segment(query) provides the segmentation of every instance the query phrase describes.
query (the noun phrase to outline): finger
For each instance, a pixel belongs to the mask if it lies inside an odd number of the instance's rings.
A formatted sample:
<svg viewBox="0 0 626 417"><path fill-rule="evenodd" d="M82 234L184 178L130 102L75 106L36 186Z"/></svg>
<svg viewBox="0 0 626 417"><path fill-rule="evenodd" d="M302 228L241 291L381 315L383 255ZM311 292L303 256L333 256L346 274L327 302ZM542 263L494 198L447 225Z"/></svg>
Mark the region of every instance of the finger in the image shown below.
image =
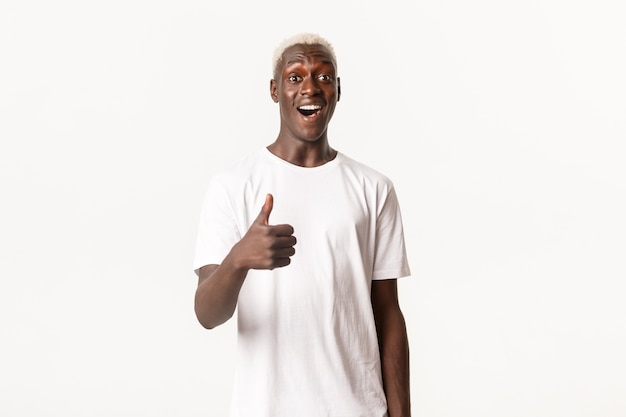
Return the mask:
<svg viewBox="0 0 626 417"><path fill-rule="evenodd" d="M286 247L284 248L278 249L274 251L274 257L277 259L286 258L294 256L296 252L294 247Z"/></svg>
<svg viewBox="0 0 626 417"><path fill-rule="evenodd" d="M273 268L278 268L286 266L290 264L291 263L291 259L288 257L284 257L286 258L279 258L275 260Z"/></svg>
<svg viewBox="0 0 626 417"><path fill-rule="evenodd" d="M265 225L269 225L269 217L271 212L273 208L273 198L272 194L267 194L266 197L264 204L256 220L259 223Z"/></svg>
<svg viewBox="0 0 626 417"><path fill-rule="evenodd" d="M296 243L296 238L293 236L277 236L275 240L272 245L273 250L274 249L285 248L293 247Z"/></svg>
<svg viewBox="0 0 626 417"><path fill-rule="evenodd" d="M285 224L280 224L282 225L277 225L271 226L271 233L276 236L289 236L293 235L294 231L294 229L291 225Z"/></svg>

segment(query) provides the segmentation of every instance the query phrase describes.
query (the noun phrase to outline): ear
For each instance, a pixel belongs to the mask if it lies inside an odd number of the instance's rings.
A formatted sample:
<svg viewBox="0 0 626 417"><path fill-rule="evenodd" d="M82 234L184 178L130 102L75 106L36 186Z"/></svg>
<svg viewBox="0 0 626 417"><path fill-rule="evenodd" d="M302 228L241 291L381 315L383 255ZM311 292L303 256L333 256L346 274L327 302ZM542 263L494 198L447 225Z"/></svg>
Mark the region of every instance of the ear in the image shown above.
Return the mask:
<svg viewBox="0 0 626 417"><path fill-rule="evenodd" d="M341 92L340 79L341 78L337 77L337 101L339 101L341 96Z"/></svg>
<svg viewBox="0 0 626 417"><path fill-rule="evenodd" d="M276 103L278 103L278 86L277 82L273 79L271 79L270 82L270 93L272 100Z"/></svg>

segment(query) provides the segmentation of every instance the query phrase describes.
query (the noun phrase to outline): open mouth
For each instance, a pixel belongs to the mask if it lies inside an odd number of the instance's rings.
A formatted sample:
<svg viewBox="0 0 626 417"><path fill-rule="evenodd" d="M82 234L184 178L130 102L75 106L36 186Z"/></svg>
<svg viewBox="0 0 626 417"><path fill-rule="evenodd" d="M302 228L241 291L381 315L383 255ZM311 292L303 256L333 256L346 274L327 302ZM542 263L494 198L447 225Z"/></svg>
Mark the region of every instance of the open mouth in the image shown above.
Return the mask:
<svg viewBox="0 0 626 417"><path fill-rule="evenodd" d="M302 105L304 106L300 106L297 108L300 113L305 116L311 116L317 113L322 109L322 105Z"/></svg>

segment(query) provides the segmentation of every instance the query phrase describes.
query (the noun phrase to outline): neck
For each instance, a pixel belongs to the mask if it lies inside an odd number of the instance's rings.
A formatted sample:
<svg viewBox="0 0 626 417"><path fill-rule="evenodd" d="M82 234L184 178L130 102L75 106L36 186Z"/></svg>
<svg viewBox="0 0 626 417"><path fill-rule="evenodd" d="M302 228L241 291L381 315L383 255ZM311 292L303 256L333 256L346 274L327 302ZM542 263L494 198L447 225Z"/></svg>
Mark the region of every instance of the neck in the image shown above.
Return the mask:
<svg viewBox="0 0 626 417"><path fill-rule="evenodd" d="M315 167L320 166L334 159L337 155L337 151L331 148L327 141L320 140L312 143L301 142L297 144L286 144L278 138L276 141L267 147L270 152L282 159L292 164L303 167Z"/></svg>

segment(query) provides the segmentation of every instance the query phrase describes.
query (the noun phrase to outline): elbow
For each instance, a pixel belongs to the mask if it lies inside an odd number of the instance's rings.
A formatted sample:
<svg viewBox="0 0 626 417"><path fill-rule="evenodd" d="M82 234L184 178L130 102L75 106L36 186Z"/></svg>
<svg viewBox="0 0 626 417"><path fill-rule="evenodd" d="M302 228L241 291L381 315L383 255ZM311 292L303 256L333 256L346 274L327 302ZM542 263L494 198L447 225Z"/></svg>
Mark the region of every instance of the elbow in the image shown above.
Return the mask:
<svg viewBox="0 0 626 417"><path fill-rule="evenodd" d="M210 330L216 327L210 320L208 320L199 313L197 308L195 312L198 323L205 329Z"/></svg>
<svg viewBox="0 0 626 417"><path fill-rule="evenodd" d="M204 328L208 330L210 330L218 326L218 325L205 314L202 313L196 306L195 310L195 314L198 321L200 325Z"/></svg>
<svg viewBox="0 0 626 417"><path fill-rule="evenodd" d="M197 319L201 326L208 330L210 330L215 328L227 321L231 318L233 314L228 314L222 317L216 317L207 313L201 311L196 307L195 311Z"/></svg>
<svg viewBox="0 0 626 417"><path fill-rule="evenodd" d="M200 325L205 329L209 330L213 329L219 325L219 324L205 318L203 318L197 314L196 315L197 319Z"/></svg>
<svg viewBox="0 0 626 417"><path fill-rule="evenodd" d="M210 323L199 320L199 322L204 329L210 330L215 328L216 326Z"/></svg>
<svg viewBox="0 0 626 417"><path fill-rule="evenodd" d="M223 297L217 297L205 288L201 290L199 287L196 291L194 299L194 312L199 323L206 329L212 329L222 324L230 319L234 314L236 304L234 305L223 300Z"/></svg>

